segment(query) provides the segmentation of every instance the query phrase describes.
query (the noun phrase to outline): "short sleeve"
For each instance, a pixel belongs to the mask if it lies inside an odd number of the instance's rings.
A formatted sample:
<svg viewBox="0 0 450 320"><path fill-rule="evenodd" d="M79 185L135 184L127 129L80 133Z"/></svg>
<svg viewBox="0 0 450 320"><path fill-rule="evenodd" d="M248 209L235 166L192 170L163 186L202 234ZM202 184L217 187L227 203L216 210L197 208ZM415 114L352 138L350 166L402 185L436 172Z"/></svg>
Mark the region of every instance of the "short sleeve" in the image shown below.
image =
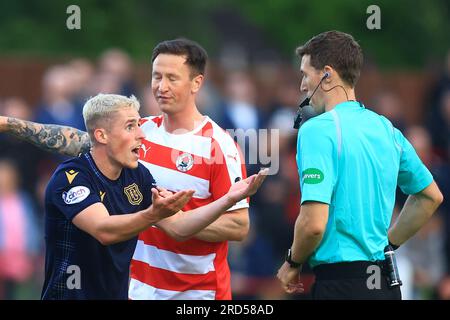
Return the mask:
<svg viewBox="0 0 450 320"><path fill-rule="evenodd" d="M399 130L394 128L394 134L397 145L401 150L399 173L397 183L401 190L406 194L414 194L420 192L432 183L433 179L432 175L430 172L422 162L411 144L403 135Z"/></svg>
<svg viewBox="0 0 450 320"><path fill-rule="evenodd" d="M77 214L93 204L101 201L100 196L95 190L91 182L86 173L82 172L78 169L74 168L74 169L67 168L67 169L60 170L56 173L48 187L46 192L50 192L49 197L50 201L68 220L72 220Z"/></svg>
<svg viewBox="0 0 450 320"><path fill-rule="evenodd" d="M299 172L301 192L301 203L308 201L315 201L330 204L334 186L336 182L337 166L337 153L335 145L335 141L332 129L333 122L325 120L311 119L310 122L306 122L302 127L299 132L297 144L297 163Z"/></svg>
<svg viewBox="0 0 450 320"><path fill-rule="evenodd" d="M215 140L213 143L213 149L212 166L210 182L210 193L212 194L213 200L217 200L226 194L231 186L231 184L241 179L246 179L246 169L242 157L242 155L238 147L233 142L221 145ZM248 199L243 199L226 211L231 211L248 207Z"/></svg>

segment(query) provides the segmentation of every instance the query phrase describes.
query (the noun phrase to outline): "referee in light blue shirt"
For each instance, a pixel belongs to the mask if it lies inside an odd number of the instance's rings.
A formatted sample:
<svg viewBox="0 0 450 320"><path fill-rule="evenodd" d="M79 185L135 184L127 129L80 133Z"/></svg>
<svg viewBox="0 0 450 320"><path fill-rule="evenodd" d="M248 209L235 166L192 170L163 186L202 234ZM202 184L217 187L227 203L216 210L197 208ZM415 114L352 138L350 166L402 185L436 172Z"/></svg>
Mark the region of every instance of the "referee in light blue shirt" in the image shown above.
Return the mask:
<svg viewBox="0 0 450 320"><path fill-rule="evenodd" d="M395 277L395 263L390 263L391 249L395 249L418 231L436 210L443 198L431 174L418 157L415 151L399 130L393 127L389 120L369 110L355 99L354 88L359 77L363 59L361 48L351 35L336 31L329 31L316 36L296 50L301 59L302 89L310 99L310 103L319 115L305 122L299 132L297 150L297 161L302 193L300 214L297 218L293 243L286 255L286 261L279 270L278 276L285 290L290 293L303 291L300 274L302 264L308 262L313 269L316 279L312 292L314 299L401 299L400 284ZM395 193L397 184L409 197L393 227L389 229L395 201Z"/></svg>

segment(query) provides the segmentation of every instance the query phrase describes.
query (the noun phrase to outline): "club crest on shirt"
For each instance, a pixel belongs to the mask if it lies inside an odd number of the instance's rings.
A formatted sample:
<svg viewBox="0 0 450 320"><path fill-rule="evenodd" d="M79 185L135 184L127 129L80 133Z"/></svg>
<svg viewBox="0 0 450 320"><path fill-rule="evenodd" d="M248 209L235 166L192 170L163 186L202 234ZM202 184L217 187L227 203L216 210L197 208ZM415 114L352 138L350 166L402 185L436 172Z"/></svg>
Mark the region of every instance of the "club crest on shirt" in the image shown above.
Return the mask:
<svg viewBox="0 0 450 320"><path fill-rule="evenodd" d="M139 189L138 185L135 183L132 184L124 188L124 192L130 204L134 205L138 205L142 202L143 198L143 196Z"/></svg>
<svg viewBox="0 0 450 320"><path fill-rule="evenodd" d="M89 195L90 193L90 189L86 187L82 186L77 186L72 188L68 191L62 193L62 197L65 203L69 205L79 203L86 199Z"/></svg>
<svg viewBox="0 0 450 320"><path fill-rule="evenodd" d="M176 164L177 169L180 171L185 172L189 170L193 167L194 161L193 157L191 154L187 153L183 153L177 157Z"/></svg>

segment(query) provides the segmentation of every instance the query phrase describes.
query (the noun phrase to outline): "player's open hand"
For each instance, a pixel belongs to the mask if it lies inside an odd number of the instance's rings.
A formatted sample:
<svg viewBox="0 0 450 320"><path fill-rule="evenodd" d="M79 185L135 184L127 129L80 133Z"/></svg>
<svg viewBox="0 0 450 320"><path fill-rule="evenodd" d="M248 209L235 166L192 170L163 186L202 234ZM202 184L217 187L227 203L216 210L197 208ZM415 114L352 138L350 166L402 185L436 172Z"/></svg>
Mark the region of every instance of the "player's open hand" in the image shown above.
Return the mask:
<svg viewBox="0 0 450 320"><path fill-rule="evenodd" d="M181 210L189 201L192 197L195 191L193 190L185 190L173 193L162 188L163 189L152 188L152 204L151 209L149 214L152 214L160 220L165 218L171 216Z"/></svg>
<svg viewBox="0 0 450 320"><path fill-rule="evenodd" d="M268 174L269 170L270 169L266 168L259 171L258 174L255 174L243 180L238 181L231 186L229 190L228 195L233 201L233 202L237 202L247 197L254 195L262 184Z"/></svg>
<svg viewBox="0 0 450 320"><path fill-rule="evenodd" d="M166 198L172 196L174 193L162 187L158 186L155 188L158 190L159 194L162 198Z"/></svg>

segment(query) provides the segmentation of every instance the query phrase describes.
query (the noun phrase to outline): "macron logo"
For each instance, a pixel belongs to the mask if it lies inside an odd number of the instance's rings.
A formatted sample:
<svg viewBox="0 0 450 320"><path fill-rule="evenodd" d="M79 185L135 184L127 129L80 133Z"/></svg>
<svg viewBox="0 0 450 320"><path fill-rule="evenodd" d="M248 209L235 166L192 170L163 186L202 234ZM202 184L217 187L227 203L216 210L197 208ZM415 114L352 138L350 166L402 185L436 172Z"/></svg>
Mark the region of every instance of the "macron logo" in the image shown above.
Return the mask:
<svg viewBox="0 0 450 320"><path fill-rule="evenodd" d="M69 205L78 203L86 199L89 195L90 194L90 190L86 187L82 186L72 187L68 192L63 192L62 197L65 203Z"/></svg>

